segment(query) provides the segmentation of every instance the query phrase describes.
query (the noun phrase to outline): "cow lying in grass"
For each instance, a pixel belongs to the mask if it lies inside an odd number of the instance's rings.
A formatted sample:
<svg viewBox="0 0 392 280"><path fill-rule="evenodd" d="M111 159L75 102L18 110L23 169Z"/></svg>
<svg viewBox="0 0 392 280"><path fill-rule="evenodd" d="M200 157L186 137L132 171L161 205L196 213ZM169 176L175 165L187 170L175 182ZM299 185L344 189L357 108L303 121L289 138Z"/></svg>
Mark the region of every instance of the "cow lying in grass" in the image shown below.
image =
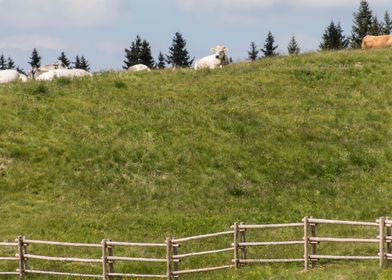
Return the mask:
<svg viewBox="0 0 392 280"><path fill-rule="evenodd" d="M229 64L229 60L227 54L228 50L229 49L224 46L219 45L216 47L211 49L211 50L214 54L197 60L194 67L195 69L196 70L204 68L214 69L218 67L223 67L223 65L225 65Z"/></svg>
<svg viewBox="0 0 392 280"><path fill-rule="evenodd" d="M362 49L382 48L388 47L392 47L392 35L388 35L374 36L368 35L364 37L362 41Z"/></svg>
<svg viewBox="0 0 392 280"><path fill-rule="evenodd" d="M25 82L28 80L27 76L24 75L15 70L3 70L1 71L0 72L0 83L6 83L10 82L19 81Z"/></svg>
<svg viewBox="0 0 392 280"><path fill-rule="evenodd" d="M33 66L31 71L29 73L29 77L30 79L34 79L46 72L53 70L62 69L68 69L68 67L60 60L59 59L56 63L52 64L43 65L39 67L35 66Z"/></svg>
<svg viewBox="0 0 392 280"><path fill-rule="evenodd" d="M138 65L134 65L128 68L128 71L131 72L136 72L147 71L151 71L148 66L147 66L143 64L136 64Z"/></svg>
<svg viewBox="0 0 392 280"><path fill-rule="evenodd" d="M56 78L66 77L67 78L90 77L94 76L93 75L85 70L81 69L57 69L55 70L51 70L44 73L35 78L37 79L35 80L42 81L51 81L55 79Z"/></svg>

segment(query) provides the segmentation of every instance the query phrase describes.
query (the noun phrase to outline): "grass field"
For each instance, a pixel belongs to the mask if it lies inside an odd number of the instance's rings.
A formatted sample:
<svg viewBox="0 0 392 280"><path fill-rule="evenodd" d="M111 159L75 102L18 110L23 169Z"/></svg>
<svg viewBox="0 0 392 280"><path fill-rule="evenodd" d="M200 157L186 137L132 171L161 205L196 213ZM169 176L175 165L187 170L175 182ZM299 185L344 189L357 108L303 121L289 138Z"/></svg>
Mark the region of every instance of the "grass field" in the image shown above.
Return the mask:
<svg viewBox="0 0 392 280"><path fill-rule="evenodd" d="M250 63L238 64L214 71L154 71L150 73L106 73L90 79L71 80L62 79L49 83L28 82L0 85L0 240L12 240L21 233L31 239L40 239L99 243L104 237L119 241L163 242L166 236L180 237L225 230L234 222L258 223L297 222L305 216L373 221L377 217L392 215L392 50L354 51L317 53L291 57L277 57ZM300 273L302 265L251 266L241 270L197 275L185 279L391 279L391 270L379 271L377 262L357 263L330 262L309 273ZM358 249L332 245L325 250L348 254ZM291 238L298 233L277 231L270 233L276 238ZM155 267L137 266L140 272L156 272ZM336 228L331 233L350 234L347 230ZM186 265L198 267L202 261L195 260ZM299 250L287 249L286 254L294 256ZM0 269L11 268L11 264L0 263ZM268 256L281 257L280 252L272 251ZM374 253L374 249L365 247L365 252ZM29 279L52 279L40 277L29 277Z"/></svg>

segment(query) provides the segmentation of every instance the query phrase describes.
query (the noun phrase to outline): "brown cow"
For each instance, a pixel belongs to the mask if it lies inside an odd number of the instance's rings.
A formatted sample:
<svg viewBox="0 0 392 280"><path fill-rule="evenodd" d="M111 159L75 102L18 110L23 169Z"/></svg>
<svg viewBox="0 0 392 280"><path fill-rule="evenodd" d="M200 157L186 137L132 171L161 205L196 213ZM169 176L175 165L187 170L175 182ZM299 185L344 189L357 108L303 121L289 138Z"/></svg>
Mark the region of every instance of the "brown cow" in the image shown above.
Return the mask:
<svg viewBox="0 0 392 280"><path fill-rule="evenodd" d="M362 49L382 48L387 47L392 47L392 35L388 35L374 36L368 35L364 37L362 41Z"/></svg>

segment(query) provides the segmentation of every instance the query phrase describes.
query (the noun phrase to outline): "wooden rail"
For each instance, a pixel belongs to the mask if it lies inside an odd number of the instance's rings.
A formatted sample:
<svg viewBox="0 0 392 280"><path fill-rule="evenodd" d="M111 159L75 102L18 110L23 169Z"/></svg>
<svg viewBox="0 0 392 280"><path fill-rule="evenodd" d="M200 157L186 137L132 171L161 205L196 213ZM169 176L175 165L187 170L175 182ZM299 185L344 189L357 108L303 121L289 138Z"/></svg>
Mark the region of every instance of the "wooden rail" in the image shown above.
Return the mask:
<svg viewBox="0 0 392 280"><path fill-rule="evenodd" d="M220 232L175 239L167 238L165 242L159 243L145 243L123 242L108 240L103 240L100 244L34 240L27 239L21 235L13 242L0 242L0 247L15 248L15 256L0 256L0 262L8 262L15 263L15 271L0 271L0 277L8 277L12 275L22 277L30 274L107 279L114 279L121 277L178 279L181 275L235 268L248 264L263 263L302 263L306 271L310 266L315 267L320 260L338 260L379 261L379 266L383 268L387 261L392 262L392 220L382 217L373 222L366 222L320 219L305 217L301 223L271 224L234 224L229 231ZM264 246L293 246L302 244L302 249L297 251L303 254L301 258L248 258L247 249L251 247ZM61 246L66 247L99 249L101 253L101 258L88 258L38 255L31 252L37 246ZM332 237L318 236L318 228L321 224L327 226L334 225L354 227L372 227L377 231L377 235L372 238L342 237ZM318 246L320 243L367 244L374 244L374 255L339 255L321 254ZM286 240L276 241L258 240L250 241L247 235L247 231L270 230L284 230L290 228L303 228L303 240ZM57 262L88 263L96 267L97 273L88 273L53 271L49 271L38 267L34 260L41 260L51 262ZM158 274L128 273L117 271L115 266L117 262L130 262L159 263L166 264L166 269ZM181 261L185 259L225 253L230 253L232 257L228 258L226 263L219 266L214 266L198 268L180 268ZM225 236L232 237L226 248L220 249L212 248L208 250L193 252L181 252L183 243L192 242L205 242L205 240ZM115 255L115 247L131 247L144 249L155 248L162 251L162 257L142 257Z"/></svg>

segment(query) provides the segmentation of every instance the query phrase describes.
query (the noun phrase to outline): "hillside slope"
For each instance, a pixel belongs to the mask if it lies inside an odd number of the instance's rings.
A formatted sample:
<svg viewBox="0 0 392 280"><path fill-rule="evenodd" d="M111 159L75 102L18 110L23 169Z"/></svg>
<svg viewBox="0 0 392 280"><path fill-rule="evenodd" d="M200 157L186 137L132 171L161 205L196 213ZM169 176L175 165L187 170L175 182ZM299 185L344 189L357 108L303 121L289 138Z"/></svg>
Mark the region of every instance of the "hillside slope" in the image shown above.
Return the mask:
<svg viewBox="0 0 392 280"><path fill-rule="evenodd" d="M162 241L167 236L184 236L224 230L235 221L253 223L294 222L305 216L348 219L372 220L380 216L392 215L391 201L392 167L392 52L387 50L365 52L359 51L308 54L294 57L278 57L251 63L232 65L216 71L156 71L138 74L108 73L89 79L74 80L60 79L54 82L0 85L0 240L11 240L21 234L37 239L98 242L103 238L132 241ZM355 279L376 279L378 264L358 266L348 264L308 274L296 274L301 266L268 266L247 268L242 271L203 275L192 279L261 279L330 279L341 276L348 279L362 269L365 273Z"/></svg>

